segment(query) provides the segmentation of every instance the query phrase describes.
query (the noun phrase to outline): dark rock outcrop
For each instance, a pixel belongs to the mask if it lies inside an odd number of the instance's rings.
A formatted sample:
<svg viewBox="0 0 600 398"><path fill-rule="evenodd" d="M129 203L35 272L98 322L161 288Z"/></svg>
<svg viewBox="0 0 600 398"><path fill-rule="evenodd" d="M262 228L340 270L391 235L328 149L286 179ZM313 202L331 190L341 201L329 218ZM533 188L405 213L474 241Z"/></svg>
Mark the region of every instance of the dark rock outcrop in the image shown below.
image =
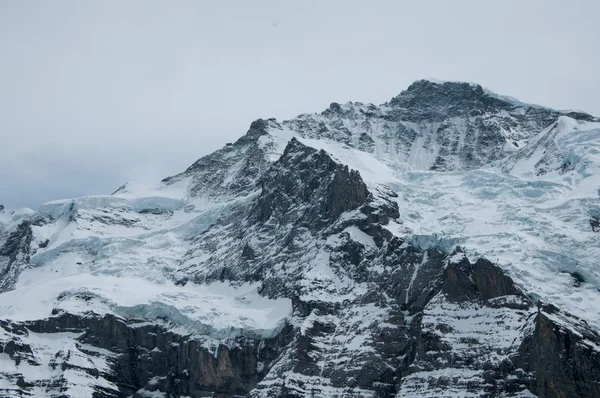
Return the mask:
<svg viewBox="0 0 600 398"><path fill-rule="evenodd" d="M571 315L565 313L552 305L542 305L535 317L533 332L525 338L516 356L512 358L513 367L522 369L531 376L522 380L534 394L541 398L586 397L593 397L600 396L600 335L591 328L584 322Z"/></svg>
<svg viewBox="0 0 600 398"><path fill-rule="evenodd" d="M289 143L281 157L260 180L262 192L254 212L259 222L265 222L275 214L278 218L278 222L283 223L288 222L286 216L290 209L304 208L304 213L301 217L295 216L294 221L310 228L321 228L324 223L330 223L336 220L343 212L356 209L366 202L369 193L358 172L333 161L327 153L305 146L294 138Z"/></svg>
<svg viewBox="0 0 600 398"><path fill-rule="evenodd" d="M58 351L52 363L40 363L30 345L24 344L18 339L0 343L0 353L4 352L17 364L22 361L27 361L41 368L49 366L81 372L98 379L96 397L110 397L145 396L143 392L160 391L170 396L202 397L206 396L229 397L236 395L244 396L264 377L292 336L291 326L285 326L279 335L273 338L260 340L238 338L226 341L211 350L201 338L173 333L164 326L123 320L111 315L99 316L95 315L79 316L68 314L60 314L54 317L21 325L0 322L0 327L24 338L32 331L46 337L59 332L82 333L76 339L77 353ZM110 365L109 369L95 369L70 360L71 355L84 356L103 356ZM22 390L26 395L28 390L41 383L52 384L47 392L53 396L60 391L66 380L37 380L33 382L24 378ZM100 388L107 382L113 384L117 389ZM17 374L9 377L18 377L18 368L14 368ZM0 377L8 377L0 373ZM0 396L4 396L1 389Z"/></svg>
<svg viewBox="0 0 600 398"><path fill-rule="evenodd" d="M259 141L260 136L268 134L267 129L276 124L274 119L259 119L251 123L247 133L232 144L225 147L199 159L182 173L163 179L162 182L168 185L173 184L185 178L191 178L192 182L190 186L189 191L192 196L202 196L210 198L231 198L244 196L256 189L257 182L261 175L271 166Z"/></svg>
<svg viewBox="0 0 600 398"><path fill-rule="evenodd" d="M0 269L0 293L12 289L23 266L29 262L32 237L31 220L23 220L17 227L8 237L4 244L0 249L0 264L5 263L4 269Z"/></svg>
<svg viewBox="0 0 600 398"><path fill-rule="evenodd" d="M592 216L590 219L590 226L593 232L600 232L600 217L596 216Z"/></svg>
<svg viewBox="0 0 600 398"><path fill-rule="evenodd" d="M485 259L478 259L475 264L471 264L468 259L464 258L458 263L451 263L446 267L445 274L445 280L442 286L442 292L453 302L480 301L486 301L500 296L521 295L521 293L514 285L513 281L507 276L495 265Z"/></svg>

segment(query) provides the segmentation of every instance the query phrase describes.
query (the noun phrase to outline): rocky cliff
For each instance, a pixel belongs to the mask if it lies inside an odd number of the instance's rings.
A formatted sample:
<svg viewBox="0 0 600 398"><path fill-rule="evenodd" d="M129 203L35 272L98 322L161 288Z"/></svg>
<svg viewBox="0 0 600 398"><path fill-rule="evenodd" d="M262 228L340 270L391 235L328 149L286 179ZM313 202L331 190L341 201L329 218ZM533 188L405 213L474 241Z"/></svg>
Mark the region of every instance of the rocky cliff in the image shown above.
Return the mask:
<svg viewBox="0 0 600 398"><path fill-rule="evenodd" d="M337 397L600 397L600 278L595 266L599 240L593 221L599 211L596 147L600 123L588 114L560 112L506 98L469 83L418 81L389 102L379 106L358 103L334 104L320 114L306 114L289 121L257 120L239 140L201 159L181 173L150 187L127 183L111 195L50 202L35 212L1 210L0 226L0 396L101 397L301 397L312 396Z"/></svg>

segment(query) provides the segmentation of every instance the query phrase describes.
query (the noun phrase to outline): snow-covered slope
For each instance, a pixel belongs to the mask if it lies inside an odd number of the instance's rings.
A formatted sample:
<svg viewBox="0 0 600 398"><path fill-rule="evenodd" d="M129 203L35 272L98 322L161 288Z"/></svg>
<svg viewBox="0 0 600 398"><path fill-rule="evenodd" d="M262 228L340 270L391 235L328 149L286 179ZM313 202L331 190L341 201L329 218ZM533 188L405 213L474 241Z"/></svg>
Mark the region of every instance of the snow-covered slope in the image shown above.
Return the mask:
<svg viewBox="0 0 600 398"><path fill-rule="evenodd" d="M0 396L30 395L39 396L202 396L207 394L265 396L594 396L600 393L596 380L600 375L600 275L595 262L600 256L600 121L584 113L554 111L489 92L475 84L421 80L385 104L334 104L320 114L305 114L288 121L256 120L239 140L195 162L186 171L148 187L129 182L110 195L53 201L36 211L0 212Z"/></svg>
<svg viewBox="0 0 600 398"><path fill-rule="evenodd" d="M595 118L582 113L556 111L538 106L525 104L512 98L497 95L471 83L439 82L421 79L387 103L377 106L372 104L352 103L340 104L332 103L328 109L319 114L305 114L291 120L283 122L284 126L306 138L330 139L398 163L407 164L415 169L444 171L453 170L468 170L478 168L492 161L505 158L509 154L522 148L533 136L564 115L590 121Z"/></svg>

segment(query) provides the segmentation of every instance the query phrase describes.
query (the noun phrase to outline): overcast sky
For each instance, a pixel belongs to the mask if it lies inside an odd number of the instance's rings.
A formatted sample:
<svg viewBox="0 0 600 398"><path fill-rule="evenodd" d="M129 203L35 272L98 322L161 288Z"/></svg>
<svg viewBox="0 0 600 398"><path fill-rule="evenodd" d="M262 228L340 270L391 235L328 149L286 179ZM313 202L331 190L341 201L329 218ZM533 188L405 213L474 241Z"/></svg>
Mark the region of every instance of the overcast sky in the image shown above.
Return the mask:
<svg viewBox="0 0 600 398"><path fill-rule="evenodd" d="M263 117L290 118L300 113L321 111L333 101L385 102L419 78L474 81L496 92L559 109L580 109L600 116L600 1L419 1L409 2L393 1L197 1L76 1L0 2L0 202L8 207L36 207L49 200L95 194L109 194L127 180L156 181L185 169L193 161L244 134L252 120Z"/></svg>

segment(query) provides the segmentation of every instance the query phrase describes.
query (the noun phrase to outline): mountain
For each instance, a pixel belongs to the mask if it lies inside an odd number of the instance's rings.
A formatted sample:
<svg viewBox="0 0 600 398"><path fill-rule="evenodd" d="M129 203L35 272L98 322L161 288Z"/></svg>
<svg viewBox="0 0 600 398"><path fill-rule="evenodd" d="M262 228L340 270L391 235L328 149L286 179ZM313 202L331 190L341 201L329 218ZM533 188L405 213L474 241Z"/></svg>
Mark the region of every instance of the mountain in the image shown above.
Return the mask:
<svg viewBox="0 0 600 398"><path fill-rule="evenodd" d="M334 104L320 114L304 114L287 121L257 119L242 138L193 163L187 170L151 186L127 183L110 195L47 202L38 210L0 211L0 397L157 397L202 396L297 397L593 397L600 396L600 275L596 262L600 255L600 120L582 112L557 111L492 93L477 84L420 80L382 106L358 103Z"/></svg>

